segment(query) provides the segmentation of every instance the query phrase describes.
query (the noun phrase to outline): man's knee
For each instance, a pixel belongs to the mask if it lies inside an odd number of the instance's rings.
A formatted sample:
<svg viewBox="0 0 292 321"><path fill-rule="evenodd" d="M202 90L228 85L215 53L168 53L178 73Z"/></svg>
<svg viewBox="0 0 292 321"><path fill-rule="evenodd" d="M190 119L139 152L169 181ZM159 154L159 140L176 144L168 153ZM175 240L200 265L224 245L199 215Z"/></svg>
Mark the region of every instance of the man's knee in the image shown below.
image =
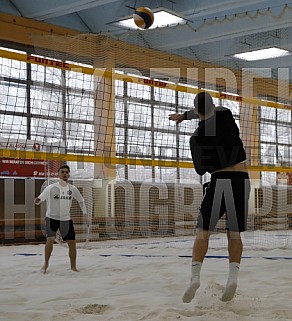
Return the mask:
<svg viewBox="0 0 292 321"><path fill-rule="evenodd" d="M66 240L67 243L69 247L73 248L76 247L76 240Z"/></svg>
<svg viewBox="0 0 292 321"><path fill-rule="evenodd" d="M55 240L55 236L48 236L46 242L46 244L52 246L54 244Z"/></svg>
<svg viewBox="0 0 292 321"><path fill-rule="evenodd" d="M197 228L196 233L196 239L208 240L210 238L211 232L212 231L201 229L202 228Z"/></svg>
<svg viewBox="0 0 292 321"><path fill-rule="evenodd" d="M229 240L241 240L241 237L240 232L236 231L233 231L227 230L227 236Z"/></svg>

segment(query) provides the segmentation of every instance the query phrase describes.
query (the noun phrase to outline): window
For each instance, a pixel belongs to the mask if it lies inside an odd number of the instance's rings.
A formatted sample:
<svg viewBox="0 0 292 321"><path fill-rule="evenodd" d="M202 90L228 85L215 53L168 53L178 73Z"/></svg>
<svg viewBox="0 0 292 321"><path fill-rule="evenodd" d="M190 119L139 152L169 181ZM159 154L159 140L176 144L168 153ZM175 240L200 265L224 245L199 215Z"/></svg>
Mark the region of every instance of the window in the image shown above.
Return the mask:
<svg viewBox="0 0 292 321"><path fill-rule="evenodd" d="M183 112L191 108L190 102L193 102L194 94L176 92L172 90L134 84L126 82L116 81L116 112L116 148L118 157L128 158L149 159L161 161L191 161L191 154L189 148L189 139L195 128L198 121L194 120L189 122L185 122L178 126L168 120L168 115L177 112ZM182 169L183 168L156 166L155 167L147 166L142 166L124 165L118 167L118 177L131 180L141 180L150 178L161 179L164 181L172 181L182 177L186 179L199 180L199 177L192 168Z"/></svg>
<svg viewBox="0 0 292 321"><path fill-rule="evenodd" d="M95 155L93 122L94 118L94 88L95 84L93 76L46 66L34 64L28 64L14 60L4 58L0 58L0 74L1 78L0 87L0 125L1 137L5 139L28 140L36 141L42 144L42 150L48 150L52 148L57 152L72 152L87 155ZM85 167L91 168L89 164L85 164ZM26 54L22 50L21 54Z"/></svg>

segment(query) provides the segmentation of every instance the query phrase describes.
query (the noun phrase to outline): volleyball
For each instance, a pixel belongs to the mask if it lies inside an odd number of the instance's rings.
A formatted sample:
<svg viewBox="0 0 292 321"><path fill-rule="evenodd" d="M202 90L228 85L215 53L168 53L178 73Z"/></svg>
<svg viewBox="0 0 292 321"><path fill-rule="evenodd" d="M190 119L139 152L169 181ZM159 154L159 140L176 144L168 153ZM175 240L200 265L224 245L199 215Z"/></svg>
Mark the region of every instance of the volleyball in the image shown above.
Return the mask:
<svg viewBox="0 0 292 321"><path fill-rule="evenodd" d="M134 23L135 21L136 26L142 29L148 29L153 24L154 20L154 15L152 11L147 7L140 7L136 9L133 15Z"/></svg>

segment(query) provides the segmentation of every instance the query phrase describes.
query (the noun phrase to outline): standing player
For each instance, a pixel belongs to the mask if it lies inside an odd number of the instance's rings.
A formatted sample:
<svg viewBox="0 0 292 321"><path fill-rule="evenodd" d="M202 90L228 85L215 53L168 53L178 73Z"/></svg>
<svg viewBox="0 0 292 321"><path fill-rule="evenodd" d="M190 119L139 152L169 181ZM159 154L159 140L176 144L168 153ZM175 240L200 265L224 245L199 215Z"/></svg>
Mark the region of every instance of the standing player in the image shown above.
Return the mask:
<svg viewBox="0 0 292 321"><path fill-rule="evenodd" d="M60 180L56 183L47 186L44 190L34 201L37 205L46 200L47 201L46 222L46 233L47 239L45 247L45 262L40 272L46 273L49 265L50 256L52 252L57 230L59 230L63 240L67 242L69 250L69 254L71 269L73 271L78 272L76 265L76 247L75 232L73 222L70 216L70 210L73 198L77 200L88 224L88 217L84 200L82 196L76 187L68 183L68 180L70 176L70 169L68 165L64 165L59 168L58 173Z"/></svg>
<svg viewBox="0 0 292 321"><path fill-rule="evenodd" d="M203 175L208 171L211 175L211 181L203 186L204 194L197 223L196 239L193 246L192 261L191 282L183 296L183 302L188 303L194 298L196 292L200 285L200 273L202 264L208 249L210 234L214 229L219 219L226 213L226 226L228 242L229 262L229 274L226 286L221 301L229 301L234 297L237 286L238 275L243 247L240 233L246 230L250 186L249 177L245 166L246 156L242 141L239 135L239 130L229 109L222 107L215 107L211 96L206 92L200 92L194 99L194 109L183 114L169 114L169 119L179 123L187 119L200 118L198 127L190 139L190 147L195 170L199 175Z"/></svg>

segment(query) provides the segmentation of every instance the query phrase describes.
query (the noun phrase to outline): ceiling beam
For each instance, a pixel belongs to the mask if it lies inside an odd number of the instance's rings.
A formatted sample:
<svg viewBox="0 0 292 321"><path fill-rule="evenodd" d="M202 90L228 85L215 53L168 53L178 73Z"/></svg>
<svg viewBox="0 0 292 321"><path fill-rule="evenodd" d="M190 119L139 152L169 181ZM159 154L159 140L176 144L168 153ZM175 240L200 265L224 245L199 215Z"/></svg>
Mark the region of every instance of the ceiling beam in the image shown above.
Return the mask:
<svg viewBox="0 0 292 321"><path fill-rule="evenodd" d="M63 1L57 0L51 0L49 1L34 1L34 5L30 7L30 12L28 12L24 15L28 18L39 20L45 20L54 18L88 9L95 8L104 5L108 5L112 3L120 1L121 0L61 0Z"/></svg>

